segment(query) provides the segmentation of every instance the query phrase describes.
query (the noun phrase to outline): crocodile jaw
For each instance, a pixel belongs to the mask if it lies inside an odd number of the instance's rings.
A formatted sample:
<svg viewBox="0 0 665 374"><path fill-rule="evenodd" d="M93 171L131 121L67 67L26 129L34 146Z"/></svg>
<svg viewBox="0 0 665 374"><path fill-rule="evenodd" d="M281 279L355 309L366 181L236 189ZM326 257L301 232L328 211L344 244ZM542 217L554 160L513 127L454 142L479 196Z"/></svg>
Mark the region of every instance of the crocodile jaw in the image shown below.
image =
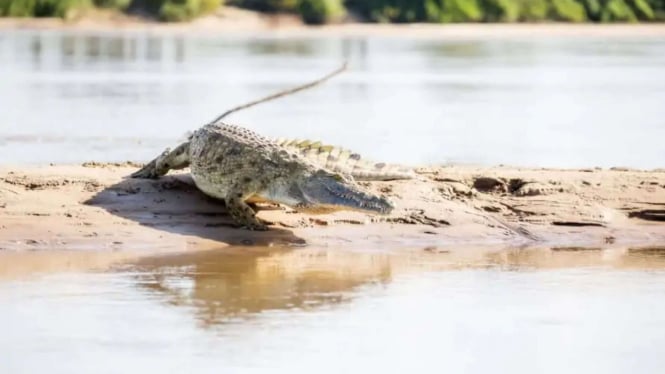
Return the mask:
<svg viewBox="0 0 665 374"><path fill-rule="evenodd" d="M296 209L303 212L313 214L321 214L333 212L341 210L349 210L366 212L380 214L389 214L394 208L391 202L384 198L361 191L357 189L339 189L322 193L318 191L309 194L305 193L308 201L295 206Z"/></svg>
<svg viewBox="0 0 665 374"><path fill-rule="evenodd" d="M312 214L320 214L343 210L350 210L367 212L379 214L389 214L394 208L393 204L387 199L364 191L352 181L340 175L321 170L300 178L288 184L278 184L265 193L260 194L276 202L293 207L299 211Z"/></svg>

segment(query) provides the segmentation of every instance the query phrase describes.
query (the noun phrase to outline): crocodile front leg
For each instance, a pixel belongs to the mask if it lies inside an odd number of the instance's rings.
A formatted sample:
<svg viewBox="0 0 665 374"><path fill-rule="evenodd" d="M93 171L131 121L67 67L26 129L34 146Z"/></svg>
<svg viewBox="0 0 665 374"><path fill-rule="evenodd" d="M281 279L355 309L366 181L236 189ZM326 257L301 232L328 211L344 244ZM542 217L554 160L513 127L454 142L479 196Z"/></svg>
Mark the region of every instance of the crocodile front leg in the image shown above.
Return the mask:
<svg viewBox="0 0 665 374"><path fill-rule="evenodd" d="M181 144L172 151L170 149L166 149L163 153L139 170L131 174L131 178L139 178L156 179L168 173L169 170L173 169L177 170L189 166L189 142Z"/></svg>
<svg viewBox="0 0 665 374"><path fill-rule="evenodd" d="M263 231L268 230L268 226L256 217L256 213L244 200L242 195L237 193L232 193L225 201L226 207L229 213L235 222L250 230Z"/></svg>

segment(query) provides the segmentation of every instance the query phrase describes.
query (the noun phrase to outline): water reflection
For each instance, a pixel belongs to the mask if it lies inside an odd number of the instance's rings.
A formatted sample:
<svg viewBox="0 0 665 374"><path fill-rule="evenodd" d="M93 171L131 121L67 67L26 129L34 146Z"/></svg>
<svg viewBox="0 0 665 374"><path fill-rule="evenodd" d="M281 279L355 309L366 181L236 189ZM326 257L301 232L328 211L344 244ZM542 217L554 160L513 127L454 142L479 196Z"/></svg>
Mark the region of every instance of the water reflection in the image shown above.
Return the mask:
<svg viewBox="0 0 665 374"><path fill-rule="evenodd" d="M492 56L492 53L490 49L491 44L487 43L450 42L422 42L416 45L415 48L418 52L433 56L434 58L441 57L454 60L459 59L463 60L469 58L487 58Z"/></svg>
<svg viewBox="0 0 665 374"><path fill-rule="evenodd" d="M33 64L38 68L41 62L42 47L42 43L41 38L35 37L33 37L30 43L30 49L33 59Z"/></svg>
<svg viewBox="0 0 665 374"><path fill-rule="evenodd" d="M306 40L287 40L277 43L271 40L266 40L257 39L248 41L247 45L248 53L256 55L276 55L274 54L284 55L305 56L315 54L317 47L317 45Z"/></svg>
<svg viewBox="0 0 665 374"><path fill-rule="evenodd" d="M548 249L509 249L486 253L486 258L491 266L497 266L503 269L512 270L553 269L595 267L622 269L665 269L665 248L659 247L613 248L589 247L555 247Z"/></svg>
<svg viewBox="0 0 665 374"><path fill-rule="evenodd" d="M3 322L0 349L7 358L1 367L8 373L53 371L55 362L60 373L98 373L101 361L110 372L164 371L229 372L344 372L348 371L407 370L418 372L455 372L568 373L571 367L584 372L622 373L634 371L658 373L664 364L659 350L665 342L661 327L665 325L665 274L664 247L636 248L451 248L427 248L390 252L308 248L301 250L237 247L205 252L128 260L113 271L84 271L86 266L103 265L104 258L67 258L73 254L44 252L44 256L10 256L0 251L0 317ZM67 267L72 272L17 280L2 278L2 272L20 268L37 270L29 261L61 273Z"/></svg>
<svg viewBox="0 0 665 374"><path fill-rule="evenodd" d="M371 251L353 252L342 250L304 249L299 250L249 247L233 247L220 250L147 258L123 267L127 271L136 273L136 282L141 288L166 300L167 304L191 309L203 328L230 322L234 322L269 311L282 310L295 310L302 312L347 303L367 292L366 286L386 285L396 278L411 274L472 269L493 269L507 271L525 271L582 268L628 269L665 269L665 247L614 249L571 247L490 249L474 248L455 250L440 250L433 248L388 253Z"/></svg>
<svg viewBox="0 0 665 374"><path fill-rule="evenodd" d="M223 250L144 259L129 268L133 271L139 271L138 284L147 290L167 297L168 303L173 305L194 307L196 318L205 326L222 323L272 310L309 310L349 301L354 290L362 285L388 283L392 277L390 264L386 255L325 251L299 251L259 249L246 247L239 247Z"/></svg>
<svg viewBox="0 0 665 374"><path fill-rule="evenodd" d="M48 65L52 68L81 69L92 63L98 64L102 63L119 62L132 63L153 61L163 63L181 63L187 59L187 44L182 36L148 36L132 34L112 35L80 34L72 34L54 35L47 33L36 33L32 34L15 36L21 44L25 38L33 67L38 71L42 65ZM20 50L13 53L19 62L22 54ZM59 61L59 65L52 64Z"/></svg>

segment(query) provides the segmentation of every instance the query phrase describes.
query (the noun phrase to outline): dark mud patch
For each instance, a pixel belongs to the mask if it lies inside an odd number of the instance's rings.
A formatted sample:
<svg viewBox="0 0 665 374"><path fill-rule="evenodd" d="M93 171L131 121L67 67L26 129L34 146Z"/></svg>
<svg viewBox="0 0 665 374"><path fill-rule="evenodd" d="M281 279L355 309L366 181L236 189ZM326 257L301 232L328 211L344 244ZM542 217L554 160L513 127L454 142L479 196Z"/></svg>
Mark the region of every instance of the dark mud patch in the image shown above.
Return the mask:
<svg viewBox="0 0 665 374"><path fill-rule="evenodd" d="M628 213L628 218L636 218L644 220L653 221L665 222L665 210L655 209L650 209L646 210L641 210Z"/></svg>

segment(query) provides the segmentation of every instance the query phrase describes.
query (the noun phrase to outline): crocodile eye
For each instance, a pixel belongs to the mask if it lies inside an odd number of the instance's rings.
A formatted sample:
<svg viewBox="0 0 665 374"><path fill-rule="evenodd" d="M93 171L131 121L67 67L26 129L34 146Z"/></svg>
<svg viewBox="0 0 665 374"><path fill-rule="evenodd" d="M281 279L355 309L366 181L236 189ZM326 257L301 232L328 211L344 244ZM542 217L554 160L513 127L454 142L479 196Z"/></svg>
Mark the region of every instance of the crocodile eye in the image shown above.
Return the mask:
<svg viewBox="0 0 665 374"><path fill-rule="evenodd" d="M344 176L341 174L332 172L322 169L320 169L315 173L317 176L324 177L332 178L333 179L341 182L346 180Z"/></svg>

